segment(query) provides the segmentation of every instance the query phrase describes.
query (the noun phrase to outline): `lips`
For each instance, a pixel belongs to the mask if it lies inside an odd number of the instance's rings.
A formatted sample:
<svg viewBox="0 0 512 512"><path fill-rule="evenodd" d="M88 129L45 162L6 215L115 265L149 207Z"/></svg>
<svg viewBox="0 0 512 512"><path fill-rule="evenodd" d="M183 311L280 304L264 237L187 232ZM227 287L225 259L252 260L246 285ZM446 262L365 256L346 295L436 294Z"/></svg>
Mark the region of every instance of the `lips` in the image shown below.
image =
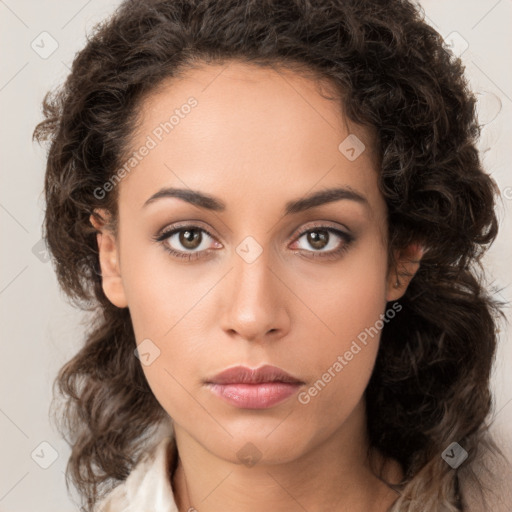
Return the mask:
<svg viewBox="0 0 512 512"><path fill-rule="evenodd" d="M304 383L281 369L270 365L266 365L256 369L252 369L241 366L230 368L205 381L207 388L215 395L231 405L240 409L266 409L274 406L293 396Z"/></svg>
<svg viewBox="0 0 512 512"><path fill-rule="evenodd" d="M252 369L242 366L233 367L223 371L212 378L206 380L206 384L219 384L223 385L234 384L256 384L277 382L295 384L305 384L303 382L277 367L270 365L265 365L256 369Z"/></svg>

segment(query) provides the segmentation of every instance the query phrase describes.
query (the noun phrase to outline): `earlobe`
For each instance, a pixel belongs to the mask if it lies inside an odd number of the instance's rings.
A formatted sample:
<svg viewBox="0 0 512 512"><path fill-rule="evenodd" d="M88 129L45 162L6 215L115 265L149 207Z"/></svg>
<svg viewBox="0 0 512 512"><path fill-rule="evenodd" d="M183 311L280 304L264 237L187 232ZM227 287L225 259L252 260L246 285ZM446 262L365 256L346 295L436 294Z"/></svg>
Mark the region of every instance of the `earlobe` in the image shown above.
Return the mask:
<svg viewBox="0 0 512 512"><path fill-rule="evenodd" d="M119 261L118 249L114 233L109 229L105 220L109 214L106 210L96 210L95 212L103 220L99 220L97 216L91 214L90 221L97 231L98 256L101 270L102 284L103 291L112 304L120 308L128 307L124 289Z"/></svg>
<svg viewBox="0 0 512 512"><path fill-rule="evenodd" d="M394 268L390 269L387 282L387 294L386 301L392 301L397 300L404 295L410 282L418 270L420 266L421 259L425 251L424 247L419 244L412 244L401 250L395 252Z"/></svg>

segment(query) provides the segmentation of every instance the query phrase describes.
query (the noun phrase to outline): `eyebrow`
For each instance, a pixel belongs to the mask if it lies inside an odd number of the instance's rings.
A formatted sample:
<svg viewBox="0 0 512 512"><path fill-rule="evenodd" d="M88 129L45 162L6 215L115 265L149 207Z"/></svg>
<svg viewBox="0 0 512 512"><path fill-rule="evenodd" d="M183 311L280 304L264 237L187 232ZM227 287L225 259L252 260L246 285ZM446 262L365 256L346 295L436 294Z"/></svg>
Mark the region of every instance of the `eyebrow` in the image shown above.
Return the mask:
<svg viewBox="0 0 512 512"><path fill-rule="evenodd" d="M349 187L339 187L337 188L325 189L314 193L297 200L288 201L285 205L284 215L295 214L328 203L340 200L351 200L369 207L367 199L361 194ZM189 203L204 209L221 212L226 211L226 204L221 200L205 193L189 189L171 188L163 188L154 194L144 203L143 208L160 199L167 198L179 198Z"/></svg>

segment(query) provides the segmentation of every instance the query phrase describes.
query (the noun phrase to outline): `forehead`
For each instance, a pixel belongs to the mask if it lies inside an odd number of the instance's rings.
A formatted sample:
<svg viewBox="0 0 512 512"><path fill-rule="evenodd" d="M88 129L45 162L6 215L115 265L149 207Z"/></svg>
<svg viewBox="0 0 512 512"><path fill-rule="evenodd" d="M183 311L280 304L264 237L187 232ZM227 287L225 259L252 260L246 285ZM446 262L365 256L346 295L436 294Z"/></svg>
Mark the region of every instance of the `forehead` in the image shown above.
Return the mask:
<svg viewBox="0 0 512 512"><path fill-rule="evenodd" d="M343 114L341 105L331 84L282 68L264 68L244 63L231 62L223 65L206 65L188 70L178 78L165 79L141 104L139 122L130 142L131 151L140 155L121 183L121 194L140 205L161 186L178 186L204 190L222 197L226 192L245 191L253 196L270 200L274 197L284 203L288 197L295 197L318 186L348 185L377 200L376 181L377 158L370 130L348 120ZM336 98L327 99L322 94ZM145 146L151 149L141 151Z"/></svg>

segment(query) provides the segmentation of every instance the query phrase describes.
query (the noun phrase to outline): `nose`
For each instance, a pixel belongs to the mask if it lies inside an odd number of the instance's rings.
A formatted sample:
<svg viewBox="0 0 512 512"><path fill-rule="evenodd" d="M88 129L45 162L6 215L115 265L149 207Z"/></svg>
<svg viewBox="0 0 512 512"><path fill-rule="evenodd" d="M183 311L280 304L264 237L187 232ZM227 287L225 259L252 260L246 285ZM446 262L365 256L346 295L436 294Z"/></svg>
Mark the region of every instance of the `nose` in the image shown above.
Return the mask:
<svg viewBox="0 0 512 512"><path fill-rule="evenodd" d="M234 268L230 275L224 299L225 303L220 326L232 337L237 336L248 341L264 341L270 339L274 340L284 336L290 329L290 318L286 300L286 288L278 275L278 271L270 266L265 250L254 262L248 263L236 254L234 256Z"/></svg>

